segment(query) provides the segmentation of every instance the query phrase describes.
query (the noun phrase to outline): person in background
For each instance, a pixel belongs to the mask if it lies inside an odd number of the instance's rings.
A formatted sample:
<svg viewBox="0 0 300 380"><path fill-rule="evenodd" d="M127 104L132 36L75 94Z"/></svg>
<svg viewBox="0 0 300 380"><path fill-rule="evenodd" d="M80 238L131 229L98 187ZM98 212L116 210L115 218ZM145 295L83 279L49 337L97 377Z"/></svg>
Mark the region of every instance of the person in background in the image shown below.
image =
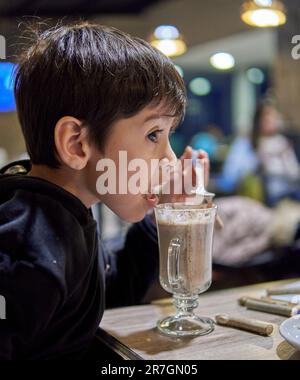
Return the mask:
<svg viewBox="0 0 300 380"><path fill-rule="evenodd" d="M300 167L295 153L292 146L287 138L282 134L284 125L280 114L272 101L267 99L258 104L253 121L253 125L251 136L239 136L234 140L224 164L222 173L220 177L215 179L215 186L225 192L237 192L242 195L246 195L258 200L266 202L270 206L272 206L282 199L289 198L296 200L300 199L299 187L300 181Z"/></svg>
<svg viewBox="0 0 300 380"><path fill-rule="evenodd" d="M293 148L290 142L282 133L284 130L284 125L280 114L273 103L269 101L265 101L259 105L256 111L252 133L252 145L257 154L258 160L260 164L260 169L265 188L266 200L269 205L274 205L283 198L288 198L300 200L300 166Z"/></svg>

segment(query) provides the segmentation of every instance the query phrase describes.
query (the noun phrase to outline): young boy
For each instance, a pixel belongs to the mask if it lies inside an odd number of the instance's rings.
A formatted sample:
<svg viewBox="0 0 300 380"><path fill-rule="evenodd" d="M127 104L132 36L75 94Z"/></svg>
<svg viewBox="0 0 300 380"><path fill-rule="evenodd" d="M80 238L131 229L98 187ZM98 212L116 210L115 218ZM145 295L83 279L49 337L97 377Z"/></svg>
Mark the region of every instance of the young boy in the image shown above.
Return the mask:
<svg viewBox="0 0 300 380"><path fill-rule="evenodd" d="M98 194L96 183L101 172L95 170L100 159L110 159L116 163L118 177L119 151L128 153L128 161L141 157L149 166L152 159L176 160L167 137L184 116L186 96L183 81L170 61L147 43L115 29L86 23L56 27L42 33L22 57L16 73L15 92L18 114L30 160L11 164L4 168L0 177L0 294L6 301L6 319L0 320L0 359L52 359L85 358L103 314L104 308L139 303L157 272L158 258L156 227L150 216L144 216L157 202L157 197L146 194ZM135 223L129 231L123 250L109 254L98 243L96 224L89 208L100 200L123 219ZM207 155L199 152L199 157L207 162ZM189 158L192 152L188 149L184 156Z"/></svg>

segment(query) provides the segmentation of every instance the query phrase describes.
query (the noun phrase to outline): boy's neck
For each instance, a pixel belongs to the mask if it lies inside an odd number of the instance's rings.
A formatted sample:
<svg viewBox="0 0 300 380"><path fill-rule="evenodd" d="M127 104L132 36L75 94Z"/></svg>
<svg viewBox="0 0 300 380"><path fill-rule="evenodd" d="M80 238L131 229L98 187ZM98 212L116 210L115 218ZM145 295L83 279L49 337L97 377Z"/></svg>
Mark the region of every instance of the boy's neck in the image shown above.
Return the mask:
<svg viewBox="0 0 300 380"><path fill-rule="evenodd" d="M30 172L26 175L37 177L48 181L62 188L76 197L89 209L95 202L94 197L87 192L86 188L83 184L82 176L80 172L70 171L70 169L62 168L56 169L50 168L45 165L32 165Z"/></svg>

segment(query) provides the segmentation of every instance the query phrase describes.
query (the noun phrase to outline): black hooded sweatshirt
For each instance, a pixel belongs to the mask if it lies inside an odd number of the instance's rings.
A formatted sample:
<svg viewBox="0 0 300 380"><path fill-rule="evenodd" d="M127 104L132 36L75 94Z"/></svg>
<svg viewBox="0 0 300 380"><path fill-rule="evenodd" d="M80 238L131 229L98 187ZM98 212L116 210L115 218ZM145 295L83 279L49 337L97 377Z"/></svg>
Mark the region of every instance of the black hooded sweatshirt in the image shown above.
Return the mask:
<svg viewBox="0 0 300 380"><path fill-rule="evenodd" d="M31 166L28 160L12 163L1 170L0 175L0 296L4 297L6 308L5 319L0 319L0 359L76 359L85 358L102 317L105 307L132 305L140 302L157 273L158 263L158 250L156 228L149 217L131 227L127 235L123 249L117 252L109 252L105 250L97 232L97 226L90 209L86 208L80 200L65 190L48 181L26 175Z"/></svg>

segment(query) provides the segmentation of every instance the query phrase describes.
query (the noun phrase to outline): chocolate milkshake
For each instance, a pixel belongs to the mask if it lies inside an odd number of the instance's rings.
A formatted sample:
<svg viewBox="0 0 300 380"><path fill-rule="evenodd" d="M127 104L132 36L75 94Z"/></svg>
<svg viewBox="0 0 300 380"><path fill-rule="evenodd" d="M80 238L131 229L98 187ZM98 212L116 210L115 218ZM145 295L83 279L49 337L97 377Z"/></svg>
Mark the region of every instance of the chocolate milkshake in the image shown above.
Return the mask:
<svg viewBox="0 0 300 380"><path fill-rule="evenodd" d="M159 218L159 212L157 220L159 239L160 263L160 281L163 288L170 293L177 294L184 296L198 295L207 289L211 285L212 269L212 244L215 213L207 212L203 208L196 211L194 205L192 210L187 210L179 211L172 210L169 215Z"/></svg>

